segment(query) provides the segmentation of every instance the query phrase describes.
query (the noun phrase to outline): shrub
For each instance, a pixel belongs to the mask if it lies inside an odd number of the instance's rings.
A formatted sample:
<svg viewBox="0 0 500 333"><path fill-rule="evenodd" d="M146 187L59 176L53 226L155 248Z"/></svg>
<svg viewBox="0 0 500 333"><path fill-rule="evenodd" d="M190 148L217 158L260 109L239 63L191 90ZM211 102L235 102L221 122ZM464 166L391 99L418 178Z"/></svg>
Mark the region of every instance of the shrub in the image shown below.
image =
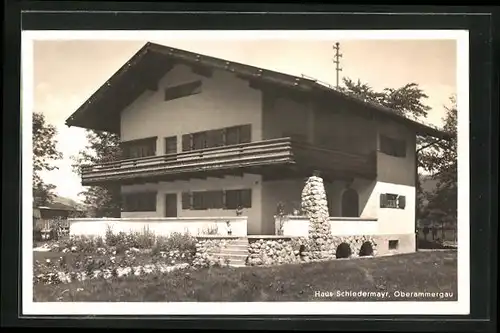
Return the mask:
<svg viewBox="0 0 500 333"><path fill-rule="evenodd" d="M179 252L183 252L196 253L196 238L191 236L189 233L173 233L168 236L160 236L156 238L155 246L154 244L153 249L153 253L165 252L178 250Z"/></svg>
<svg viewBox="0 0 500 333"><path fill-rule="evenodd" d="M122 245L130 248L149 249L153 247L155 243L156 237L154 233L149 230L149 228L145 227L142 232L134 232L126 233L121 231L117 233L113 233L112 229L109 226L106 231L105 237L105 241L106 245L111 246L117 246Z"/></svg>
<svg viewBox="0 0 500 333"><path fill-rule="evenodd" d="M202 229L200 234L205 235L217 235L219 234L218 230L218 226L215 224L216 225L206 227Z"/></svg>
<svg viewBox="0 0 500 333"><path fill-rule="evenodd" d="M135 232L128 235L128 246L133 247L141 249L150 249L154 246L156 239L156 237L154 233L149 230L149 228L145 227L144 227L142 232Z"/></svg>
<svg viewBox="0 0 500 333"><path fill-rule="evenodd" d="M126 234L123 232L116 233L118 234L113 233L112 229L109 225L106 230L105 237L105 243L109 246L116 246L121 243L124 243L126 240Z"/></svg>

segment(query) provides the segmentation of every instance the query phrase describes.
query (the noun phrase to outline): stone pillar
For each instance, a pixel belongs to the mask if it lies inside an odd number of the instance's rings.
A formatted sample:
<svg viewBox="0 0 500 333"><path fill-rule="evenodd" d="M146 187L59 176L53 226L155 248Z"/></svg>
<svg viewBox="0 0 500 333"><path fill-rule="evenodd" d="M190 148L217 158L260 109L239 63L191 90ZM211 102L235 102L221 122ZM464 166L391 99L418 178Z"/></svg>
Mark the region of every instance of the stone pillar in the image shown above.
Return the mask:
<svg viewBox="0 0 500 333"><path fill-rule="evenodd" d="M309 235L311 259L327 259L335 257L335 252L329 219L329 213L327 200L323 180L319 175L314 175L307 180L302 193L302 198L301 207L305 214L309 219Z"/></svg>

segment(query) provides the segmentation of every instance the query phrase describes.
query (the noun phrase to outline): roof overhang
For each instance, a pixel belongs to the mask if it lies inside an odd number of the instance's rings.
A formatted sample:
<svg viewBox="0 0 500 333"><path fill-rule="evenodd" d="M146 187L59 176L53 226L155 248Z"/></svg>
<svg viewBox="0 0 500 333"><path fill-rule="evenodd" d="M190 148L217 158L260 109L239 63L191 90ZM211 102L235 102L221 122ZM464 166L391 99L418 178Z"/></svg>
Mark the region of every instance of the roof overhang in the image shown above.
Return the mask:
<svg viewBox="0 0 500 333"><path fill-rule="evenodd" d="M66 120L66 125L120 134L120 112L147 90L156 90L159 80L165 75L177 64L184 64L192 67L194 71L210 76L212 70L222 70L235 73L239 77L255 83L256 82L272 87L279 87L302 92L309 95L312 99L323 96L339 98L364 106L362 109L374 116L388 118L414 129L417 135L430 136L447 140L451 138L449 134L438 129L410 119L397 113L393 110L361 99L322 85L311 79L298 77L199 54L152 43L147 43Z"/></svg>

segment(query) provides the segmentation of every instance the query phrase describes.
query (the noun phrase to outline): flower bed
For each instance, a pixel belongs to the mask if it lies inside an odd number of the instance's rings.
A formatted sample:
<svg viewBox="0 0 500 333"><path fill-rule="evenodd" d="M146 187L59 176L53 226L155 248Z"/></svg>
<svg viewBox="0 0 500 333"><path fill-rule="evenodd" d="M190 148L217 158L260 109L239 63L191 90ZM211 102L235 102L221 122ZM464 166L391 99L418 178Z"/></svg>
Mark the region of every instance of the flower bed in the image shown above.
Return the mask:
<svg viewBox="0 0 500 333"><path fill-rule="evenodd" d="M105 238L99 237L72 237L56 243L46 244L34 252L34 283L66 283L72 281L99 278L119 278L124 276L148 274L162 274L177 269L192 266L196 247L196 239L186 234L173 234L168 237L156 237L152 234L145 232L128 234L122 233L115 234L109 233Z"/></svg>

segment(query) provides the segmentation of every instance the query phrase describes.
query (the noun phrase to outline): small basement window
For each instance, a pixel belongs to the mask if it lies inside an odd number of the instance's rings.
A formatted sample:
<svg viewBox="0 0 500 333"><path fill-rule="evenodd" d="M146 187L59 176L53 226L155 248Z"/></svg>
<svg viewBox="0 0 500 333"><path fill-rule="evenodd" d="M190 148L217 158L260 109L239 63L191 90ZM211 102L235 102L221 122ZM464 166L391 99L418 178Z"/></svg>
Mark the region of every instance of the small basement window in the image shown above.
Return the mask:
<svg viewBox="0 0 500 333"><path fill-rule="evenodd" d="M399 245L399 240L389 240L388 245L389 250L397 250Z"/></svg>

